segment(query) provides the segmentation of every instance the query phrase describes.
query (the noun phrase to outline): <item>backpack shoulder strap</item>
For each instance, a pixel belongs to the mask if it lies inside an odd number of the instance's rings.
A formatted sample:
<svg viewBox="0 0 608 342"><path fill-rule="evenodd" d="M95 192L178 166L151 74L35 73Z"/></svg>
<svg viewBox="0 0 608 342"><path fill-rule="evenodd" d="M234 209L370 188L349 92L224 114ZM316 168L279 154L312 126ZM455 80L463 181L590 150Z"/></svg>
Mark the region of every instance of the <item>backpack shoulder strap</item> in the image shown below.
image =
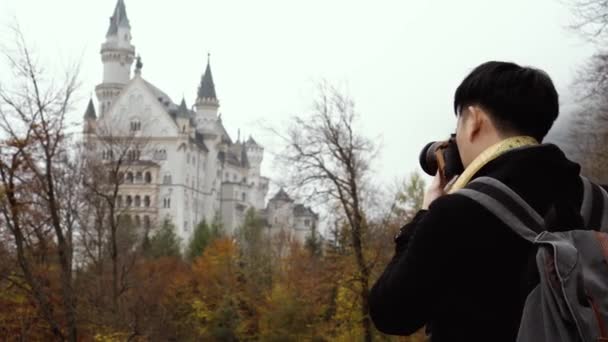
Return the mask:
<svg viewBox="0 0 608 342"><path fill-rule="evenodd" d="M605 189L598 185L593 183L583 176L581 176L583 187L583 198L580 212L585 224L585 228L608 232L608 193Z"/></svg>
<svg viewBox="0 0 608 342"><path fill-rule="evenodd" d="M522 198L514 191L498 180L490 177L479 177L474 180L464 188L454 193L462 195L471 199L483 206L518 234L530 242L534 242L538 234L544 231L544 219Z"/></svg>

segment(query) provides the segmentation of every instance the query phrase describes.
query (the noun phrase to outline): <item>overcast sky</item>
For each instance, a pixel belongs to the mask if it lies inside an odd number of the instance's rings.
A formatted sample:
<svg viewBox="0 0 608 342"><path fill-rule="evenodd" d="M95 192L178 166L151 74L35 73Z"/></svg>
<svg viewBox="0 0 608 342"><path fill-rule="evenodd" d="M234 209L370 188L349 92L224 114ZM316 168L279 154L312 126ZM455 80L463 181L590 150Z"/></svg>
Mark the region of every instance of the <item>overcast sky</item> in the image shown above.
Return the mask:
<svg viewBox="0 0 608 342"><path fill-rule="evenodd" d="M193 105L198 84L210 51L212 69L224 123L235 140L239 127L243 136L251 134L271 152L276 151L272 137L261 128L261 120L280 128L291 115L308 111L315 94L315 84L322 78L343 87L355 100L365 135L381 137L382 151L377 167L379 177L386 183L418 169L418 153L427 141L445 138L453 129L455 122L451 106L454 89L473 67L488 60L505 60L542 68L551 75L560 93L562 105L570 103L568 92L575 72L594 49L565 28L572 18L568 7L560 0L521 0L499 1L482 0L436 1L274 0L222 0L210 1L175 0L169 1L125 0L134 44L144 63L142 76L166 92L178 103L184 95L188 105ZM90 93L101 80L102 66L99 53L116 0L0 0L1 40L11 39L5 28L16 17L27 38L44 60L50 63L62 63L82 59L82 103L73 116L82 117ZM267 154L263 165L266 175L274 176L271 156Z"/></svg>

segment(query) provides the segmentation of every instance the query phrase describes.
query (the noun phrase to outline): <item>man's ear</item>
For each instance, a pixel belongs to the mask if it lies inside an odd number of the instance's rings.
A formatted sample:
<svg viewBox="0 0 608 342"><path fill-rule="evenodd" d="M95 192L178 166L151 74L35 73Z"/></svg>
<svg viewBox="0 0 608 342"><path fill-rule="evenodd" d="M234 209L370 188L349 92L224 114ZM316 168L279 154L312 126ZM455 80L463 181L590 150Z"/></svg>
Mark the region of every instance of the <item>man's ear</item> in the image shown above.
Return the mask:
<svg viewBox="0 0 608 342"><path fill-rule="evenodd" d="M468 106L468 111L467 126L467 138L469 142L473 142L480 135L486 116L482 109L477 106Z"/></svg>

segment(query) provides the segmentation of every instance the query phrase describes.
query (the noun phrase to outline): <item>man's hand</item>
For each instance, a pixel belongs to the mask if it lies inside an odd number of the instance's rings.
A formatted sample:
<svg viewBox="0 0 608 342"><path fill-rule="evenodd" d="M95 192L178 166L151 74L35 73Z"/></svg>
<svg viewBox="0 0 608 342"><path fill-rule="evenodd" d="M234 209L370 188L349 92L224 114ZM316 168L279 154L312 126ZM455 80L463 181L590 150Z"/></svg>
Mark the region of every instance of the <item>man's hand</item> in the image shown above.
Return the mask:
<svg viewBox="0 0 608 342"><path fill-rule="evenodd" d="M422 208L423 210L427 210L433 201L442 196L446 194L449 189L459 176L456 176L448 183L441 172L438 170L431 184L427 190L424 197Z"/></svg>

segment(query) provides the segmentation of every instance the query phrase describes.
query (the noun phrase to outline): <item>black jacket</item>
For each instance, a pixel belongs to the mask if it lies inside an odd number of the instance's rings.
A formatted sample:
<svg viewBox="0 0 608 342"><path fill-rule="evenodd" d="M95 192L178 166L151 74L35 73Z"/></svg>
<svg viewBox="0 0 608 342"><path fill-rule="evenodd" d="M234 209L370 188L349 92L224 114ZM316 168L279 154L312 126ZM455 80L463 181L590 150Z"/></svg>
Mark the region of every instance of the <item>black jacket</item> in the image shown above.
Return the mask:
<svg viewBox="0 0 608 342"><path fill-rule="evenodd" d="M428 211L421 210L411 222L403 227L399 236L395 239L396 247L395 255L373 287L370 296L370 312L377 329L388 334L409 335L425 325L430 326L432 341L514 341L516 336L526 296L539 281L534 268L534 250L530 244L518 236L494 216L475 202L458 194L442 196L433 202ZM580 167L566 158L557 146L546 144L508 152L485 165L474 177L489 176L498 179L513 189L541 214L545 216L549 230L583 228L583 222L578 212L582 201L582 183L579 177Z"/></svg>

